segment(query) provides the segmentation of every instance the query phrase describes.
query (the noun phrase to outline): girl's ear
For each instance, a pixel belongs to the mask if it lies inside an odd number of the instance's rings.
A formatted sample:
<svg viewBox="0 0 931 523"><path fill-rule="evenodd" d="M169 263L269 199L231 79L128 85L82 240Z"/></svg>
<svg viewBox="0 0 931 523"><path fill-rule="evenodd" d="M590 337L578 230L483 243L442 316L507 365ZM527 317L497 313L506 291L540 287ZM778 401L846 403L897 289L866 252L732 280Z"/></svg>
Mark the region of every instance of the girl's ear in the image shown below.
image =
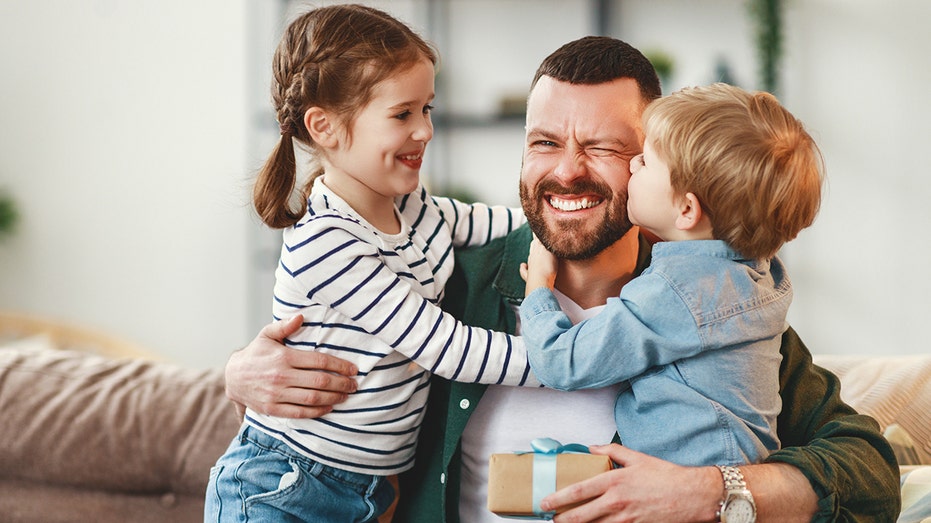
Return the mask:
<svg viewBox="0 0 931 523"><path fill-rule="evenodd" d="M685 231L690 231L701 225L703 214L700 202L694 194L689 192L684 195L680 200L679 205L679 209L675 224L677 229Z"/></svg>
<svg viewBox="0 0 931 523"><path fill-rule="evenodd" d="M319 107L312 107L305 112L303 122L314 143L326 148L333 147L337 144L337 140L333 131L333 123L326 111Z"/></svg>

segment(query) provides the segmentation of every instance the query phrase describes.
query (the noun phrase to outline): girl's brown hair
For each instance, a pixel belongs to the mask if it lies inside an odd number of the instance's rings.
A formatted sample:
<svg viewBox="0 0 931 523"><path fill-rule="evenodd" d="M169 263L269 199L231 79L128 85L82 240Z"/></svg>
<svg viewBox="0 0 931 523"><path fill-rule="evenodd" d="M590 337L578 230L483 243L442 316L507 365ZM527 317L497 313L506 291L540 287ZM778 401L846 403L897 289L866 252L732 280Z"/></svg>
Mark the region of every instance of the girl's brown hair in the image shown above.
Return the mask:
<svg viewBox="0 0 931 523"><path fill-rule="evenodd" d="M297 181L293 139L313 152L314 144L304 124L304 114L310 108L319 107L334 115L346 126L371 99L374 86L390 76L426 59L435 65L438 55L432 47L403 23L383 11L360 5L348 4L318 8L299 16L287 27L274 55L273 64L272 98L281 132L280 140L259 172L253 191L253 202L257 213L265 224L274 228L285 228L295 223L304 215L313 178L323 172L319 164L314 166L311 178L302 188L297 208L292 208L292 195Z"/></svg>
<svg viewBox="0 0 931 523"><path fill-rule="evenodd" d="M714 237L727 242L735 251L750 259L773 257L784 243L795 238L800 231L812 223L820 207L824 168L820 150L802 124L769 93L746 91L730 85L719 83L704 87L687 88L655 101L648 106L643 116L645 134L658 155L669 166L671 186L676 195L694 193L711 223Z"/></svg>

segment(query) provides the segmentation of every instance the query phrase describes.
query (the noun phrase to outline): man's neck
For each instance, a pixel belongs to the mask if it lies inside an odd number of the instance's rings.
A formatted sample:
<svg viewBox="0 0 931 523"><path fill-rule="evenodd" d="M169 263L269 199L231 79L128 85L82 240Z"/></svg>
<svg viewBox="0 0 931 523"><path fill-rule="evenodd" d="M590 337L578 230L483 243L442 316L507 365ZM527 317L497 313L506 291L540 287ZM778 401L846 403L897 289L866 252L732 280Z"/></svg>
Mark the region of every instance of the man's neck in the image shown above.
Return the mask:
<svg viewBox="0 0 931 523"><path fill-rule="evenodd" d="M605 304L608 298L618 296L622 287L633 278L636 269L639 250L639 228L634 226L627 234L593 258L582 260L560 260L555 286L557 289L584 309Z"/></svg>

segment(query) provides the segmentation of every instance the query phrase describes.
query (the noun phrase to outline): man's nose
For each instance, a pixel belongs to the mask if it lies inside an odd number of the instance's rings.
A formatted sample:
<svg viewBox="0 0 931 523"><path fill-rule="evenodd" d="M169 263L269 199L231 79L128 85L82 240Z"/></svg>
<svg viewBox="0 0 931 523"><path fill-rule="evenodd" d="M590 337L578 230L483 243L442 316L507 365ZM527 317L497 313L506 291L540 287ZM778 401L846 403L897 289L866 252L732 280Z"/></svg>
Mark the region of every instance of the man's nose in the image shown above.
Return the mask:
<svg viewBox="0 0 931 523"><path fill-rule="evenodd" d="M567 154L563 154L556 166L553 172L554 176L564 181L570 181L585 175L587 171L583 156L575 154L569 154L567 150Z"/></svg>

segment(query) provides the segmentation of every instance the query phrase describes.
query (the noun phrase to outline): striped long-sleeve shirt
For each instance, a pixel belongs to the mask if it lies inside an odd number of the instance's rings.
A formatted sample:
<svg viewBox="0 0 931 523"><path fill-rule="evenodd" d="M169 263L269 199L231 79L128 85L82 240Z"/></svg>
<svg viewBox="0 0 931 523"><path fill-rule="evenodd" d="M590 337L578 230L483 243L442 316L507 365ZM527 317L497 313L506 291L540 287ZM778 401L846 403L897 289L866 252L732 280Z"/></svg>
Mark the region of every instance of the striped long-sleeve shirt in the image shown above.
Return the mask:
<svg viewBox="0 0 931 523"><path fill-rule="evenodd" d="M280 419L248 411L247 420L254 426L288 443L295 449L324 464L351 471L379 475L395 474L412 467L417 435L425 409L431 372L457 381L511 385L540 386L530 372L523 340L500 332L466 326L438 308L445 284L454 267L453 247L478 245L506 234L525 222L520 209L465 203L431 196L422 188L395 201L402 232L392 235L382 233L368 224L318 178L311 194L307 216L286 231L276 278L273 312L276 319L303 313L304 325L285 342L295 348L326 352L354 362L359 367L359 390L327 415L317 419Z"/></svg>

